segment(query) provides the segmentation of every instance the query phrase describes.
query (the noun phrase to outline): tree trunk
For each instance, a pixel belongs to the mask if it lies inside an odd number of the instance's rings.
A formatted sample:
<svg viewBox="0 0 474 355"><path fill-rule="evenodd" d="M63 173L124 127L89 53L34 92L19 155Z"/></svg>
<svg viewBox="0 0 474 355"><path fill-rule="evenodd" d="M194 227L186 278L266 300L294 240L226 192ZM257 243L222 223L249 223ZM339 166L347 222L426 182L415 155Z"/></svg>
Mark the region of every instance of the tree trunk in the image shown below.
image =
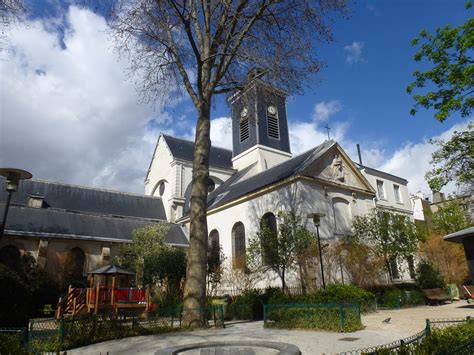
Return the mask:
<svg viewBox="0 0 474 355"><path fill-rule="evenodd" d="M193 163L192 186L190 209L190 243L187 262L186 279L184 289L183 323L188 326L203 326L205 321L206 291L207 253L208 242L207 221L206 217L207 211L208 180L209 176L210 130L210 100L202 100L202 104L198 108L198 119L196 128L195 145Z"/></svg>
<svg viewBox="0 0 474 355"><path fill-rule="evenodd" d="M283 292L285 292L286 288L285 277L285 269L283 269L281 273L282 287Z"/></svg>

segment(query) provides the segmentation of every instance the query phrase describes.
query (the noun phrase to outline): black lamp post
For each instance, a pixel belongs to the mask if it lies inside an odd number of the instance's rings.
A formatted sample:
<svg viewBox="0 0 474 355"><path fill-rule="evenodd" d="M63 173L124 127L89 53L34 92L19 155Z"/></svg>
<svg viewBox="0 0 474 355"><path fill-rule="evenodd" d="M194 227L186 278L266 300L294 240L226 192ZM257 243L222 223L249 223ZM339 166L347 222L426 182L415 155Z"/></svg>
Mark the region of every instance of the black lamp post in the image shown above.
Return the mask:
<svg viewBox="0 0 474 355"><path fill-rule="evenodd" d="M322 251L319 232L320 220L326 215L323 213L313 213L308 215L308 218L311 218L316 228L317 236L318 247L320 263L321 273L323 288L325 289L326 285L325 284L324 272L322 256Z"/></svg>
<svg viewBox="0 0 474 355"><path fill-rule="evenodd" d="M27 171L19 169L11 168L0 168L0 175L6 177L6 181L5 188L8 193L3 215L2 222L0 226L0 238L2 238L4 234L4 231L6 224L7 217L12 195L13 192L17 191L20 180L24 179L28 179L32 178L32 174Z"/></svg>

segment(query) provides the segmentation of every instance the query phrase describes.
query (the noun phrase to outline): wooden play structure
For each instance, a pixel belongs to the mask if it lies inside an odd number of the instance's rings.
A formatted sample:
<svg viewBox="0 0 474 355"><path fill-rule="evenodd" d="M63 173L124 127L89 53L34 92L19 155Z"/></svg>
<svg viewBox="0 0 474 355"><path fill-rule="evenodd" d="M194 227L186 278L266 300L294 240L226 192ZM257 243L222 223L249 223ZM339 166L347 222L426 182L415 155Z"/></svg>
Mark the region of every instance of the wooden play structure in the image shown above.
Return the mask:
<svg viewBox="0 0 474 355"><path fill-rule="evenodd" d="M73 317L83 315L100 313L104 312L118 314L128 312L132 312L140 314L148 311L150 303L148 289L132 287L124 287L124 285L130 286L134 276L133 272L114 265L108 265L88 272L90 287L86 288L74 288L70 286L67 293L64 297L60 298L56 308L55 316L57 320L63 317Z"/></svg>

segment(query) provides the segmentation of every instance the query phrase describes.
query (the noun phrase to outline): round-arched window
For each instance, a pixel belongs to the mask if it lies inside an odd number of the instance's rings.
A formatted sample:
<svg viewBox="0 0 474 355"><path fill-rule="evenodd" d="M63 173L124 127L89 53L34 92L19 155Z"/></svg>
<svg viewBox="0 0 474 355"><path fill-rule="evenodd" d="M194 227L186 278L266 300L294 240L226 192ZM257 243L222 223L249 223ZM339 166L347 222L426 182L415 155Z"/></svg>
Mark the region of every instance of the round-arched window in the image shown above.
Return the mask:
<svg viewBox="0 0 474 355"><path fill-rule="evenodd" d="M158 190L159 192L159 196L162 197L165 191L165 183L166 182L162 181L159 186Z"/></svg>
<svg viewBox="0 0 474 355"><path fill-rule="evenodd" d="M234 269L245 269L246 246L245 243L245 228L242 222L238 222L233 225L232 232L233 266Z"/></svg>
<svg viewBox="0 0 474 355"><path fill-rule="evenodd" d="M213 179L209 178L208 181L208 192L211 192L215 190L215 183Z"/></svg>

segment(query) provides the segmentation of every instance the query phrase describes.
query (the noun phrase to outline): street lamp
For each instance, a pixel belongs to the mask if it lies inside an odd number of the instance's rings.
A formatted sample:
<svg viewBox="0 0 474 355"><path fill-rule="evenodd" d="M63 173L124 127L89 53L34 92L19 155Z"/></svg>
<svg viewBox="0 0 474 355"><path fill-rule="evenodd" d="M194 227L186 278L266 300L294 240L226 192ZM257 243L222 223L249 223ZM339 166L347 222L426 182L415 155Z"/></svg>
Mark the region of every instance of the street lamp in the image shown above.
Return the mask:
<svg viewBox="0 0 474 355"><path fill-rule="evenodd" d="M322 252L320 238L319 229L321 218L322 218L326 215L323 213L313 213L308 215L308 219L312 219L314 224L316 228L319 254L321 273L321 274L323 286L324 290L326 286L325 283L324 272L322 256Z"/></svg>
<svg viewBox="0 0 474 355"><path fill-rule="evenodd" d="M0 175L6 177L5 189L8 193L5 207L3 215L2 222L0 226L0 238L2 238L4 234L4 231L6 224L7 217L12 195L13 192L17 191L20 180L24 179L28 179L32 178L32 174L29 172L24 170L12 168L0 168Z"/></svg>

